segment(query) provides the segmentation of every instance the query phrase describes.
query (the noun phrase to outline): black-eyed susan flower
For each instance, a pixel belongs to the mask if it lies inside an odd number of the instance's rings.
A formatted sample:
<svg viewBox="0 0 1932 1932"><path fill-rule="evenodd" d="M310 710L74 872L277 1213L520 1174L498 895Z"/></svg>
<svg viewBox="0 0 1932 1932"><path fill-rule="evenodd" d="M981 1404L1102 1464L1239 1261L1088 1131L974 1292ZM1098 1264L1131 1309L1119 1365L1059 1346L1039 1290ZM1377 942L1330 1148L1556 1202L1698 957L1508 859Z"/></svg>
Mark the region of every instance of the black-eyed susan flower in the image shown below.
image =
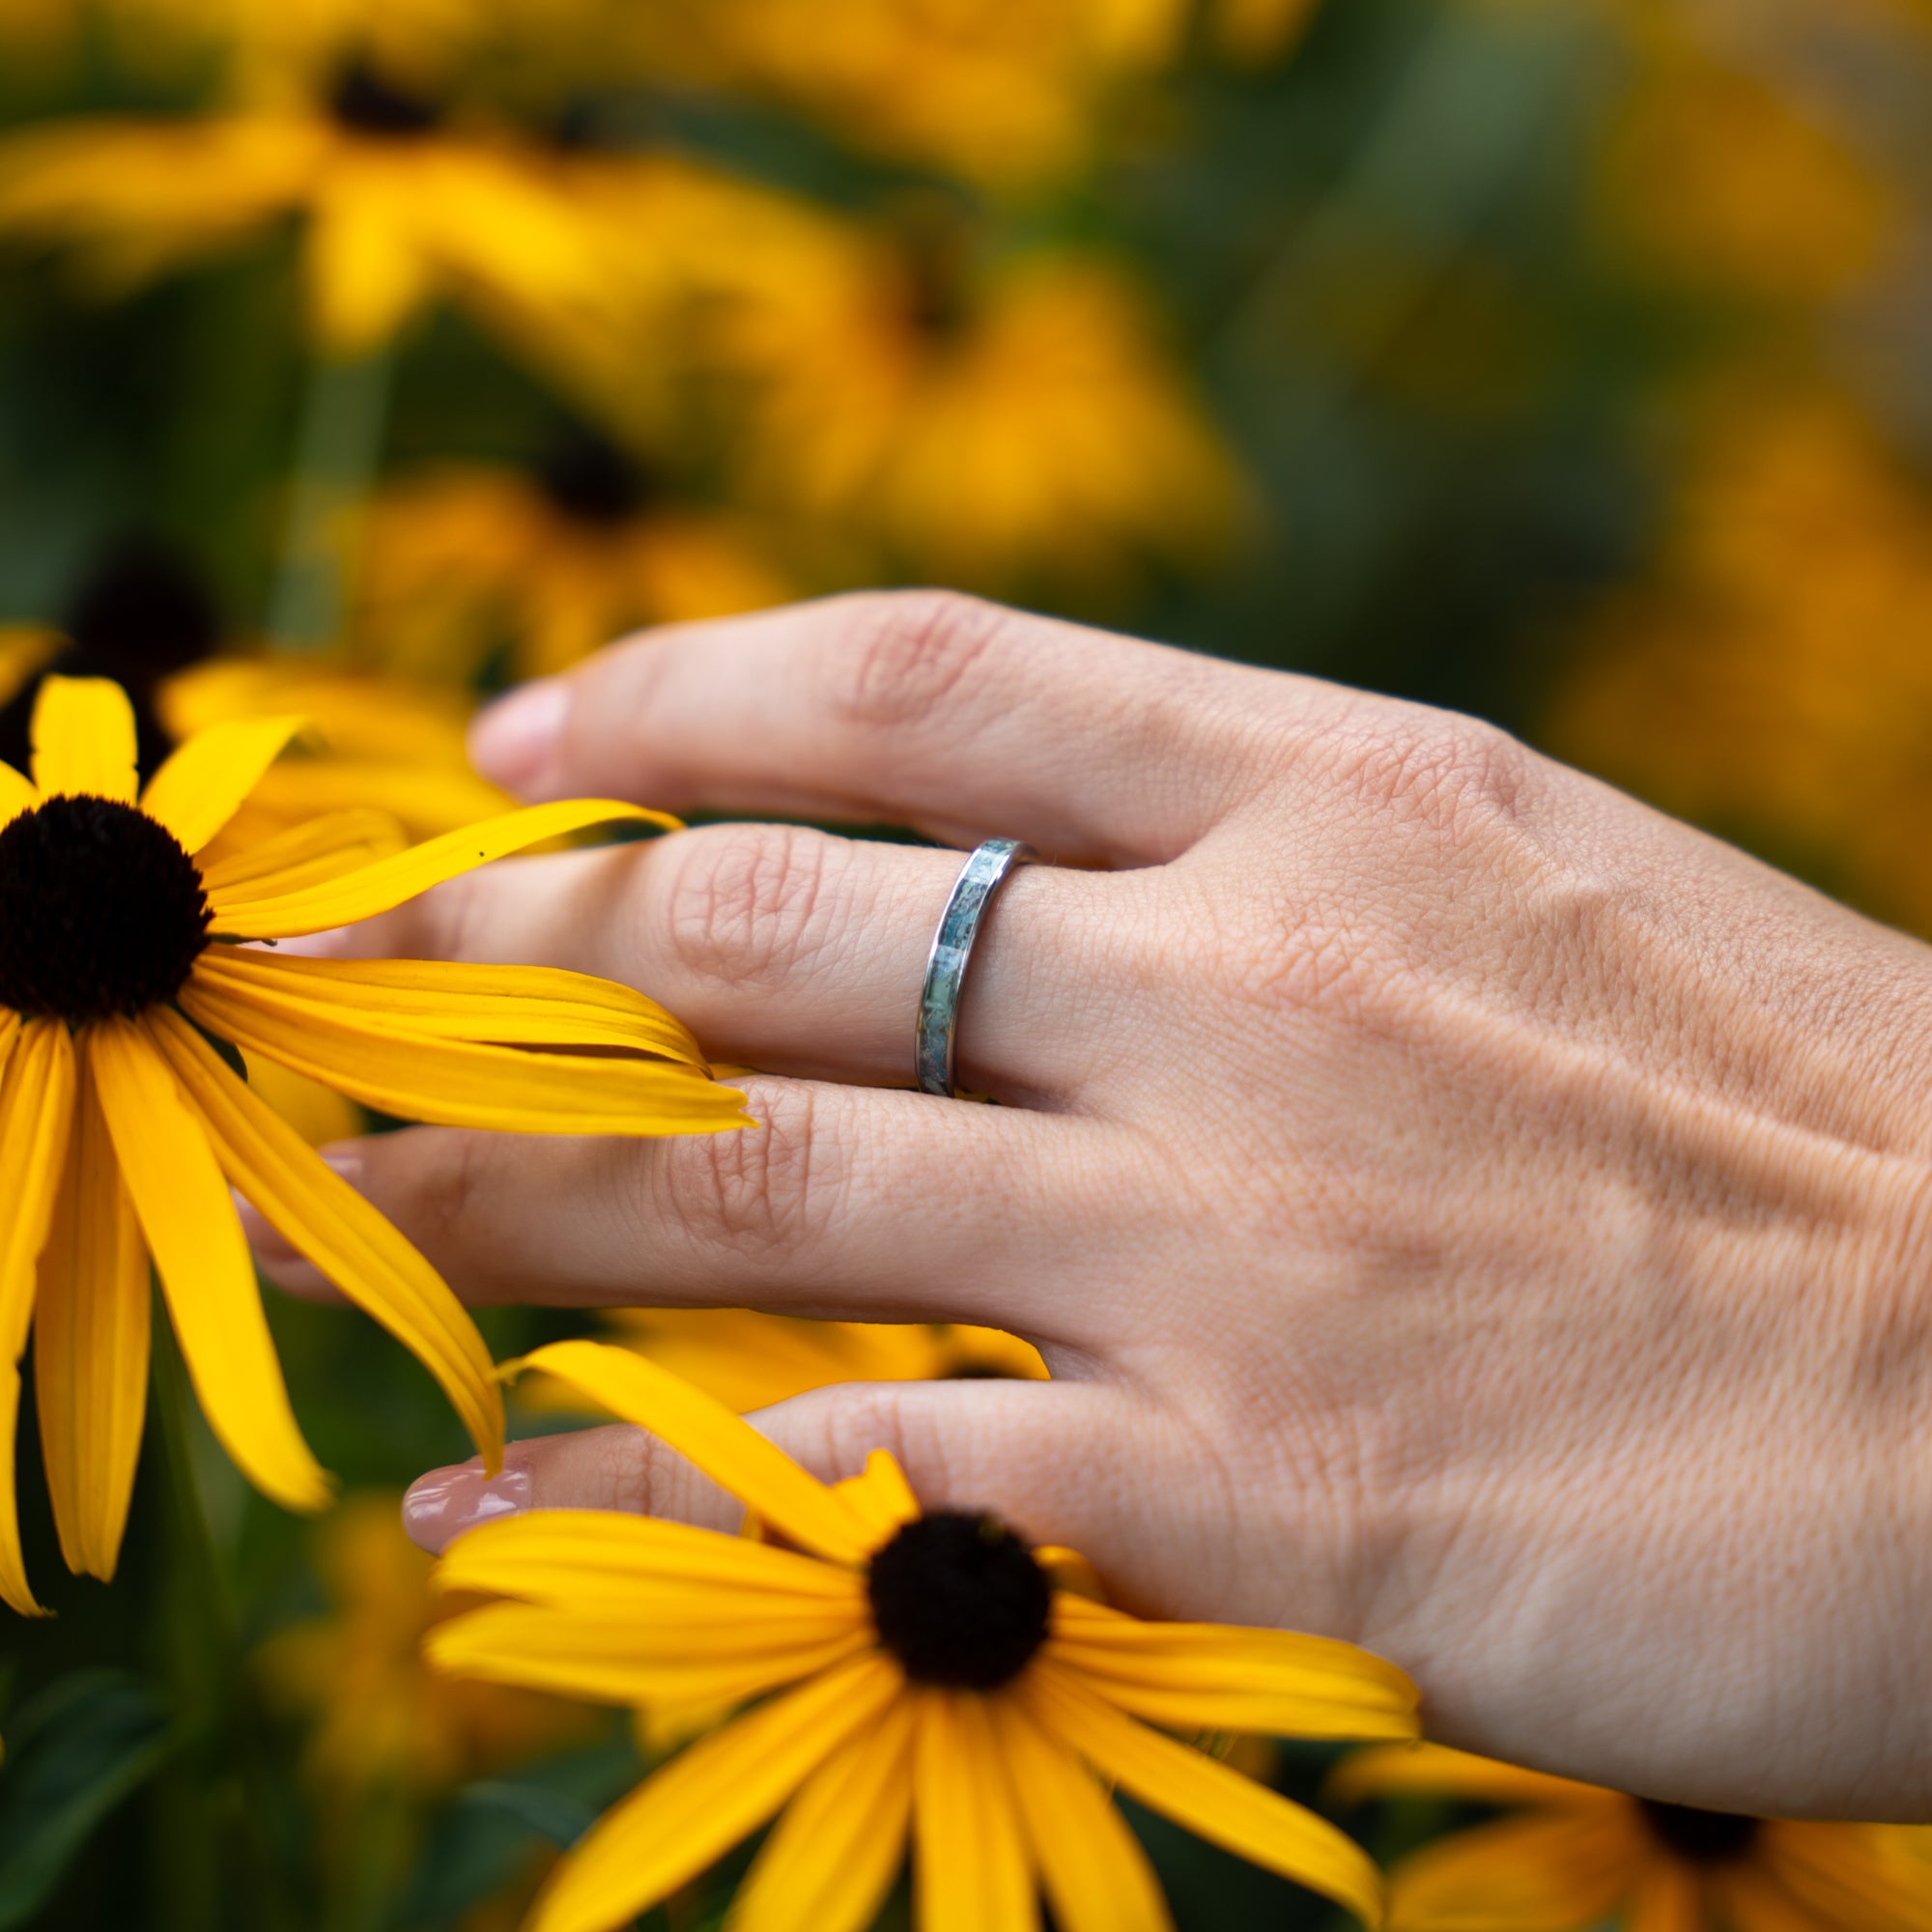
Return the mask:
<svg viewBox="0 0 1932 1932"><path fill-rule="evenodd" d="M299 215L311 323L319 343L331 354L354 356L378 347L438 296L467 301L487 319L503 303L525 319L598 299L595 238L527 148L491 128L461 125L429 92L415 92L360 58L318 67L293 91L277 86L229 110L195 119L74 118L27 128L0 144L0 231L71 251L90 280L113 290L258 238L287 217Z"/></svg>
<svg viewBox="0 0 1932 1932"><path fill-rule="evenodd" d="M1037 1350L1018 1337L994 1328L955 1323L876 1323L813 1320L743 1309L615 1309L605 1317L613 1343L639 1352L743 1414L816 1388L849 1382L980 1378L1045 1379L1048 1372ZM569 1408L569 1393L538 1379L523 1383L518 1395L526 1407Z"/></svg>
<svg viewBox="0 0 1932 1932"><path fill-rule="evenodd" d="M121 1540L143 1415L151 1255L194 1387L214 1433L256 1487L292 1509L319 1508L329 1492L292 1413L230 1188L425 1363L489 1460L500 1452L501 1404L487 1351L469 1318L426 1262L234 1073L212 1039L270 1060L384 1112L446 1124L520 1131L641 1135L726 1130L742 1122L742 1096L712 1082L691 1037L668 1013L629 989L557 971L280 958L239 942L299 936L362 919L497 857L598 822L668 822L639 808L594 801L515 811L406 850L372 857L366 814L328 815L214 863L200 861L300 724L291 718L218 725L184 744L140 789L132 706L112 682L48 678L36 700L32 779L0 763L0 1596L21 1611L35 1609L21 1559L12 1475L19 1362L32 1325L42 1440L62 1549L73 1570L111 1577Z"/></svg>
<svg viewBox="0 0 1932 1932"><path fill-rule="evenodd" d="M1644 1800L1439 1747L1365 1750L1343 1764L1330 1784L1339 1797L1428 1795L1509 1807L1525 1812L1435 1841L1399 1863L1391 1875L1390 1932L1585 1932L1609 1924L1624 1932L1925 1932L1932 1927L1932 1895L1916 1829L1854 1824L1771 1821Z"/></svg>
<svg viewBox="0 0 1932 1932"><path fill-rule="evenodd" d="M622 1704L671 1706L766 1701L684 1750L605 1816L562 1863L533 1911L532 1932L613 1932L781 1812L733 1909L743 1932L856 1932L869 1924L911 1842L922 1932L1020 1932L1038 1923L1037 1888L1066 1932L1165 1927L1171 1921L1149 1861L1103 1789L1103 1779L1213 1841L1317 1889L1373 1923L1380 1915L1380 1882L1372 1861L1340 1831L1159 1728L1405 1739L1416 1733L1414 1687L1392 1665L1340 1642L1272 1631L1139 1622L1080 1593L1091 1574L1072 1552L1031 1548L990 1514L923 1510L894 1460L875 1452L863 1478L825 1487L720 1404L640 1357L587 1341L542 1348L526 1361L662 1437L740 1498L785 1547L677 1523L597 1512L549 1511L499 1520L463 1536L440 1562L443 1584L512 1598L449 1621L428 1638L433 1662L460 1673Z"/></svg>
<svg viewBox="0 0 1932 1932"><path fill-rule="evenodd" d="M526 472L491 466L452 467L394 485L371 508L362 572L367 647L384 663L411 674L468 680L506 641L517 675L547 675L565 669L630 628L729 614L784 601L791 587L756 549L739 519L667 498L640 461L587 431L562 440Z"/></svg>

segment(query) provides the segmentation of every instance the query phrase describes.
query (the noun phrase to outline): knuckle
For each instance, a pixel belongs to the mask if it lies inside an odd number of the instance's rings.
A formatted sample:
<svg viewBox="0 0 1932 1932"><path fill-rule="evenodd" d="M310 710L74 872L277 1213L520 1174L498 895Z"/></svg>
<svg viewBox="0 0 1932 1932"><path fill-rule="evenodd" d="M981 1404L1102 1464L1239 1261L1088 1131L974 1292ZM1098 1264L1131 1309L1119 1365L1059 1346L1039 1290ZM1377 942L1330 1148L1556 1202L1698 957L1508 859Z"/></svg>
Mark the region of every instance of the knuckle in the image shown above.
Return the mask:
<svg viewBox="0 0 1932 1932"><path fill-rule="evenodd" d="M846 724L876 731L914 727L933 717L952 697L1005 633L1012 614L991 603L948 589L875 593L856 600L849 651L835 696L837 710Z"/></svg>
<svg viewBox="0 0 1932 1932"><path fill-rule="evenodd" d="M1461 836L1479 823L1514 820L1529 779L1531 754L1521 743L1486 721L1456 714L1434 714L1406 709L1392 721L1374 728L1343 766L1342 776L1357 801L1373 810L1448 837Z"/></svg>
<svg viewBox="0 0 1932 1932"><path fill-rule="evenodd" d="M838 1175L816 1127L817 1101L809 1087L774 1082L760 1093L756 1105L759 1126L667 1143L672 1163L671 1192L686 1230L702 1244L757 1264L782 1255L793 1269L810 1253L837 1211Z"/></svg>
<svg viewBox="0 0 1932 1932"><path fill-rule="evenodd" d="M672 956L693 977L742 990L781 980L805 963L821 941L825 925L822 908L830 878L834 840L804 827L715 827L680 836L664 849L668 859L662 914Z"/></svg>

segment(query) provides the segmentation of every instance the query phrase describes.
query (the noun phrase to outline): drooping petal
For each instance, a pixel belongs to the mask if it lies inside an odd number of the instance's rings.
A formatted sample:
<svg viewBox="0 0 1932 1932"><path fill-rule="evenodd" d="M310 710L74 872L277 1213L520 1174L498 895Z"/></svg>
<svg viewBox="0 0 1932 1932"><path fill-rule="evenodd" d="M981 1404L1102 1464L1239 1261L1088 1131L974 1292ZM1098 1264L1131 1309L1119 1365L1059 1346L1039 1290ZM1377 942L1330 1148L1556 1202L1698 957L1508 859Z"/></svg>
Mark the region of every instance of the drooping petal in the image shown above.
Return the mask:
<svg viewBox="0 0 1932 1932"><path fill-rule="evenodd" d="M1345 1804L1378 1796L1447 1796L1495 1805L1579 1804L1621 1809L1625 1803L1618 1793L1435 1745L1406 1747L1381 1747L1350 1754L1330 1776L1326 1789Z"/></svg>
<svg viewBox="0 0 1932 1932"><path fill-rule="evenodd" d="M1750 1861L1739 1861L1726 1869L1712 1873L1708 1882L1713 1906L1721 1917L1719 1922L1739 1932L1842 1932L1845 1926L1859 1923L1858 1919L1823 1918L1798 1903L1772 1876ZM1932 1923L1932 1905L1927 1906L1927 1915L1916 1924Z"/></svg>
<svg viewBox="0 0 1932 1932"><path fill-rule="evenodd" d="M37 1407L49 1494L65 1559L71 1570L111 1581L116 1569L143 1431L150 1350L151 1299L148 1255L86 1067L85 1035L80 1043L82 1074L60 1208L41 1261L35 1341Z"/></svg>
<svg viewBox="0 0 1932 1932"><path fill-rule="evenodd" d="M1241 1730L1269 1735L1413 1738L1418 1732L1418 1691L1405 1673L1386 1662L1344 1642L1293 1633L1201 1624L1145 1623L1076 1595L1061 1594L1055 1603L1051 1654L1123 1709L1168 1727Z"/></svg>
<svg viewBox="0 0 1932 1932"><path fill-rule="evenodd" d="M34 781L43 797L58 794L93 795L133 805L137 794L137 752L135 720L131 704L120 686L108 679L48 676L37 696L31 725Z"/></svg>
<svg viewBox="0 0 1932 1932"><path fill-rule="evenodd" d="M369 1202L327 1167L298 1134L247 1088L180 1015L162 1009L152 1016L153 1038L201 1120L226 1180L346 1295L403 1343L435 1377L462 1419L492 1472L500 1464L503 1424L501 1392L488 1350L469 1314L431 1265Z"/></svg>
<svg viewBox="0 0 1932 1932"><path fill-rule="evenodd" d="M852 1738L870 1729L904 1689L900 1674L882 1656L862 1656L697 1741L606 1815L560 1865L535 1907L529 1932L611 1932L690 1879L771 1817L819 1766Z"/></svg>
<svg viewBox="0 0 1932 1932"><path fill-rule="evenodd" d="M1903 1833L1892 1828L1832 1823L1776 1822L1763 1827L1760 1861L1787 1894L1831 1925L1856 1925L1862 1932L1927 1932L1932 1926L1932 1868L1906 1849Z"/></svg>
<svg viewBox="0 0 1932 1932"><path fill-rule="evenodd" d="M1391 1875L1389 1932L1584 1932L1604 1921L1632 1891L1642 1873L1646 1851L1623 1814L1603 1808L1505 1819L1435 1841L1400 1863Z"/></svg>
<svg viewBox="0 0 1932 1932"><path fill-rule="evenodd" d="M409 960L316 960L216 948L202 955L201 968L210 980L237 989L255 988L279 1001L311 1000L335 1012L355 1013L412 1036L517 1045L618 1047L657 1055L704 1071L707 1064L689 1030L657 1003L622 984L561 969Z"/></svg>
<svg viewBox="0 0 1932 1932"><path fill-rule="evenodd" d="M997 1747L982 1694L927 1688L919 1692L914 1772L914 1887L919 1932L1030 1931L1039 1923L1037 1890L1006 1765Z"/></svg>
<svg viewBox="0 0 1932 1932"><path fill-rule="evenodd" d="M164 825L190 855L197 853L220 832L303 724L298 717L225 721L195 734L170 755L142 794L141 809Z"/></svg>
<svg viewBox="0 0 1932 1932"><path fill-rule="evenodd" d="M865 1586L859 1573L797 1551L672 1520L603 1511L547 1509L487 1522L460 1537L440 1558L436 1574L439 1586L542 1602L618 1604L639 1601L673 1587L710 1593L712 1600L734 1606L754 1596L821 1609L830 1603L859 1605Z"/></svg>
<svg viewBox="0 0 1932 1932"><path fill-rule="evenodd" d="M0 827L38 806L41 801L39 791L28 779L10 764L0 761Z"/></svg>
<svg viewBox="0 0 1932 1932"><path fill-rule="evenodd" d="M532 1368L562 1380L604 1408L665 1440L793 1542L836 1563L863 1564L879 1541L862 1516L729 1408L656 1364L620 1348L587 1341L569 1341L544 1346L517 1363L503 1365L505 1374Z"/></svg>
<svg viewBox="0 0 1932 1932"><path fill-rule="evenodd" d="M369 807L327 813L216 859L203 868L203 886L212 895L234 894L244 888L268 895L283 895L339 877L407 849L408 839L396 820L386 812Z"/></svg>
<svg viewBox="0 0 1932 1932"><path fill-rule="evenodd" d="M331 1487L298 1433L265 1317L251 1259L203 1121L189 1104L155 1039L135 1022L110 1018L91 1029L89 1062L123 1177L156 1264L191 1380L213 1433L251 1482L286 1508L310 1512L327 1505Z"/></svg>
<svg viewBox="0 0 1932 1932"><path fill-rule="evenodd" d="M43 1614L28 1586L20 1544L15 1494L15 1441L20 1385L19 1363L32 1321L40 1257L49 1234L70 1146L76 1075L71 1042L66 1027L57 1021L34 1020L20 1028L0 1081L0 1177L4 1177L7 1197L0 1205L0 1597L21 1615Z"/></svg>
<svg viewBox="0 0 1932 1932"><path fill-rule="evenodd" d="M353 1008L326 1008L320 1001L290 999L253 980L243 986L208 969L213 949L202 955L178 999L183 1009L211 1032L382 1111L429 1123L516 1132L640 1136L730 1131L747 1125L742 1094L710 1082L690 1068L662 1061L567 1055L435 1037L389 1027Z"/></svg>
<svg viewBox="0 0 1932 1932"><path fill-rule="evenodd" d="M912 1803L913 1701L896 1699L872 1728L848 1742L809 1777L788 1805L735 1895L726 1922L727 1932L867 1932L903 1859Z"/></svg>
<svg viewBox="0 0 1932 1932"><path fill-rule="evenodd" d="M864 1473L835 1485L836 1492L867 1520L877 1543L882 1544L921 1514L920 1506L900 1466L888 1451L875 1449L869 1453Z"/></svg>
<svg viewBox="0 0 1932 1932"><path fill-rule="evenodd" d="M1628 1932L1707 1932L1709 1921L1700 1873L1690 1867L1664 1857L1656 1857L1639 1872L1626 1901L1622 1919ZM1579 1932L1594 1924L1598 1915L1578 1916L1575 1922Z"/></svg>
<svg viewBox="0 0 1932 1932"><path fill-rule="evenodd" d="M1383 1891L1378 1869L1362 1849L1338 1829L1227 1766L1141 1723L1041 1656L1015 1686L1037 1722L1146 1804L1207 1839L1327 1896L1372 1926L1380 1922Z"/></svg>
<svg viewBox="0 0 1932 1932"><path fill-rule="evenodd" d="M676 830L681 821L640 807L610 801L572 801L527 808L440 837L330 881L297 892L272 895L237 890L211 895L217 930L244 938L290 938L349 924L388 910L442 882L529 846L597 825L637 822Z"/></svg>
<svg viewBox="0 0 1932 1932"><path fill-rule="evenodd" d="M661 1616L580 1612L523 1603L496 1603L440 1624L426 1638L426 1653L438 1666L469 1677L615 1704L638 1705L668 1697L728 1706L815 1675L875 1646L869 1625L853 1611L810 1616L789 1606L761 1618L734 1616L715 1602L675 1625Z"/></svg>
<svg viewBox="0 0 1932 1932"><path fill-rule="evenodd" d="M1017 1698L1002 1697L988 1700L996 1740L1014 1790L1020 1795L1019 1816L1060 1932L1171 1932L1172 1920L1155 1872L1140 1843L1086 1766L1041 1731Z"/></svg>

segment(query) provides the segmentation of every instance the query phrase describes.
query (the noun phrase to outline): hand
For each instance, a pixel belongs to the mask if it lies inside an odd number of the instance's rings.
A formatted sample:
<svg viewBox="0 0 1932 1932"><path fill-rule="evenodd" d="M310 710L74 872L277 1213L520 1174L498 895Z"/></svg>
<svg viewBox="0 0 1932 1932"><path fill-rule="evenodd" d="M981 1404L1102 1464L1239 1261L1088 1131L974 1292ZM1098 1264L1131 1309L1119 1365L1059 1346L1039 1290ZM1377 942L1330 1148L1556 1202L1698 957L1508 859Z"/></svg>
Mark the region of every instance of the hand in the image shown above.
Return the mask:
<svg viewBox="0 0 1932 1932"><path fill-rule="evenodd" d="M690 809L910 824L954 845L1009 834L1060 862L1017 872L983 928L961 1017L961 1082L1006 1103L992 1108L908 1093L914 999L959 855L760 823L492 867L345 938L357 952L567 965L638 984L686 1018L717 1057L774 1070L746 1082L761 1131L672 1142L544 1141L419 1129L347 1150L361 1185L473 1301L756 1305L799 1314L1002 1323L1039 1344L1057 1379L832 1388L767 1411L759 1425L827 1476L852 1473L875 1444L900 1456L924 1501L994 1506L1036 1538L1078 1546L1138 1612L1278 1624L1356 1639L1412 1671L1440 1740L1648 1795L1735 1811L1932 1817L1932 1321L1926 1210L1932 1134L1932 952L1468 719L1119 639L943 595L851 598L637 639L490 713L474 742L484 771L534 798L592 792ZM476 1472L419 1491L418 1533L435 1543L485 1509L570 1502L723 1519L696 1474L633 1431L526 1443L487 1497Z"/></svg>

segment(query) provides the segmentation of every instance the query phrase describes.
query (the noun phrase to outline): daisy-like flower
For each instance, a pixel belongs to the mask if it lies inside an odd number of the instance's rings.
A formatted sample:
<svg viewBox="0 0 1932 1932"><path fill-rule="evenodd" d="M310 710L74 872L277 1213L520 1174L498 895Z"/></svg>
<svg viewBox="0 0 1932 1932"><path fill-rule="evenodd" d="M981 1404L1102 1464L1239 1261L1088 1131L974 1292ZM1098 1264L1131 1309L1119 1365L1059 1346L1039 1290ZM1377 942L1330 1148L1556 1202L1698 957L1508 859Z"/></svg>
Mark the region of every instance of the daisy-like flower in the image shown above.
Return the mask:
<svg viewBox="0 0 1932 1932"><path fill-rule="evenodd" d="M999 1329L955 1323L873 1323L787 1317L745 1309L613 1309L605 1318L612 1342L646 1356L743 1414L799 1394L838 1383L969 1378L1046 1379L1047 1368L1033 1345ZM538 1379L522 1384L518 1397L526 1408L573 1408L569 1392Z"/></svg>
<svg viewBox="0 0 1932 1932"><path fill-rule="evenodd" d="M1340 1767L1329 1787L1341 1798L1434 1796L1527 1810L1432 1843L1400 1863L1391 1875L1390 1932L1578 1932L1612 1924L1621 1932L1927 1932L1932 1926L1932 1894L1915 1828L1762 1820L1645 1800L1435 1747L1362 1751Z"/></svg>
<svg viewBox="0 0 1932 1932"><path fill-rule="evenodd" d="M371 506L362 579L369 644L383 660L411 674L469 678L506 638L520 677L562 671L629 628L729 614L782 602L790 588L727 516L665 499L640 463L603 438L585 433L561 440L526 472L483 466L452 468L394 485Z"/></svg>
<svg viewBox="0 0 1932 1932"><path fill-rule="evenodd" d="M32 1325L42 1444L62 1548L71 1569L110 1577L125 1522L144 1406L151 1255L192 1381L213 1432L256 1487L292 1509L322 1507L329 1488L295 1423L230 1188L415 1354L446 1391L487 1462L500 1454L502 1405L487 1350L466 1312L423 1259L233 1072L212 1039L268 1058L381 1111L433 1122L526 1132L639 1135L721 1131L743 1124L742 1095L715 1084L687 1030L640 994L579 975L545 970L281 958L237 942L301 936L365 918L490 860L600 822L675 823L634 806L589 801L518 810L408 849L371 857L367 813L328 815L213 864L199 861L299 726L293 718L219 725L190 740L139 790L133 708L111 681L48 678L35 705L33 778L0 763L0 1596L22 1612L36 1609L21 1561L12 1465L21 1358Z"/></svg>
<svg viewBox="0 0 1932 1932"><path fill-rule="evenodd" d="M438 1572L444 1585L512 1598L444 1623L427 1640L431 1661L455 1672L622 1704L668 1706L767 1700L684 1750L608 1814L564 1861L535 1906L531 1932L613 1932L781 1811L733 1908L734 1932L859 1932L869 1923L911 1841L921 1932L1020 1932L1038 1924L1037 1887L1065 1932L1154 1931L1171 1923L1150 1862L1104 1791L1102 1779L1200 1834L1327 1895L1371 1923L1380 1918L1381 1885L1373 1862L1339 1830L1155 1726L1328 1737L1413 1737L1415 1690L1395 1667L1341 1642L1273 1631L1141 1622L1092 1600L1089 1567L1070 1551L1032 1548L990 1514L923 1510L895 1461L878 1451L855 1482L826 1487L730 1411L652 1362L589 1341L542 1348L525 1364L575 1384L599 1405L661 1436L734 1494L787 1547L649 1518L554 1510L497 1520L458 1539Z"/></svg>
<svg viewBox="0 0 1932 1932"><path fill-rule="evenodd" d="M325 351L350 356L375 350L438 295L457 298L489 319L502 304L522 318L568 311L599 298L596 238L527 149L490 130L453 124L440 100L404 86L363 59L318 67L294 93L277 86L227 111L193 120L73 118L27 129L0 144L0 230L74 251L87 273L103 288L129 287L162 270L254 239L293 213L304 217L303 251L313 330Z"/></svg>

